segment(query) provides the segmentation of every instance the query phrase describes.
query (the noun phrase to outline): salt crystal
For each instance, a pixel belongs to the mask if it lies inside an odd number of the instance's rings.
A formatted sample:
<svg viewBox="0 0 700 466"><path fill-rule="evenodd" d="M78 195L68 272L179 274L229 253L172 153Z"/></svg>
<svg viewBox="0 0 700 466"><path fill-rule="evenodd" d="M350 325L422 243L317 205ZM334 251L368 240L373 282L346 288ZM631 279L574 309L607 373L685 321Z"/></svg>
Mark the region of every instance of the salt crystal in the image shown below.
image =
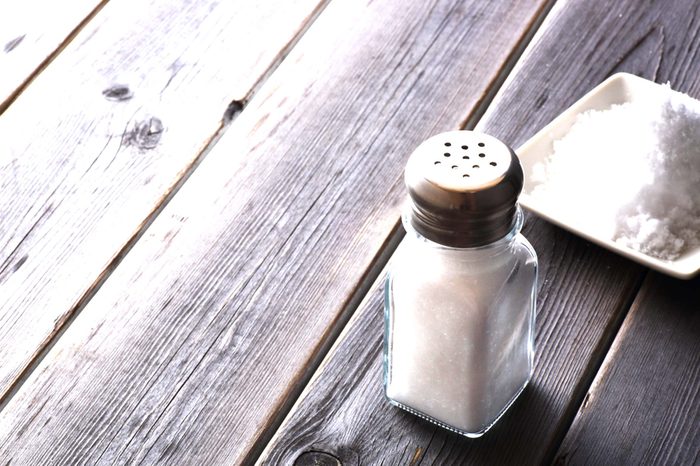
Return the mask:
<svg viewBox="0 0 700 466"><path fill-rule="evenodd" d="M565 136L554 143L552 155L534 166L530 174L534 187L530 195L540 204L583 231L611 239L622 245L663 260L675 260L700 245L700 102L684 94L672 91L667 84L657 92L605 110L592 110L581 114Z"/></svg>

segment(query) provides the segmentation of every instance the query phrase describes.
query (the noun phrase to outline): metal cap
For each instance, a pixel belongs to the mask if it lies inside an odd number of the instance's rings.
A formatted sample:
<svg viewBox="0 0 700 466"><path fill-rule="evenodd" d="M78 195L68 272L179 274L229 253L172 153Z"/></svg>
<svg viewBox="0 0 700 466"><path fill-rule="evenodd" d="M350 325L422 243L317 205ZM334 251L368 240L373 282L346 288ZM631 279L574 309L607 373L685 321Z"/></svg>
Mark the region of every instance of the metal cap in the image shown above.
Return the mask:
<svg viewBox="0 0 700 466"><path fill-rule="evenodd" d="M434 136L423 142L410 156L405 172L405 180L412 203L410 222L414 229L429 240L451 247L474 247L488 244L505 236L514 227L517 198L523 186L523 173L520 163L512 149L499 140L486 134L470 131L451 131Z"/></svg>

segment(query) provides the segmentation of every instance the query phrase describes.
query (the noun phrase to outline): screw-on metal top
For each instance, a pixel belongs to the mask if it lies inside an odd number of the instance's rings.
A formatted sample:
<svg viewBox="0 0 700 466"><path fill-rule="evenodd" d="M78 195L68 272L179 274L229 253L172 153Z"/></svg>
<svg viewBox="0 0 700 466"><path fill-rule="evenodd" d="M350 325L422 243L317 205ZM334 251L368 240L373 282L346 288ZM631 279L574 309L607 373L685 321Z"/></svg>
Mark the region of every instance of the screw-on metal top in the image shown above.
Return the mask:
<svg viewBox="0 0 700 466"><path fill-rule="evenodd" d="M486 134L470 131L451 131L434 136L423 142L410 156L405 172L405 181L412 201L411 224L416 231L430 240L450 247L474 247L484 245L502 238L512 229L515 219L517 199L523 185L523 172L518 159L512 149L499 140Z"/></svg>

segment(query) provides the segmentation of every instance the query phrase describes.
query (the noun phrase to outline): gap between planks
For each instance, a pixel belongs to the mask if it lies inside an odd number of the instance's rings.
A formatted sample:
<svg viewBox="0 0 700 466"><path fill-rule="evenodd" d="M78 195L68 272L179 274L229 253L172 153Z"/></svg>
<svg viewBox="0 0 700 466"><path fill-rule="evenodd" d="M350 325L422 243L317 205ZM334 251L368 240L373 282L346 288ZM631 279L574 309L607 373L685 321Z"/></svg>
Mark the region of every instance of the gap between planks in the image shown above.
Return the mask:
<svg viewBox="0 0 700 466"><path fill-rule="evenodd" d="M348 323L370 291L374 283L379 277L406 233L401 224L401 219L397 219L389 235L359 282L355 291L344 306L339 317L329 332L320 342L299 382L292 385L293 387L284 403L265 429L242 462L245 465L254 465L295 405L315 374L319 371L326 357L339 340ZM537 11L499 70L489 84L482 97L457 128L465 131L474 129L505 82L557 0L549 0Z"/></svg>
<svg viewBox="0 0 700 466"><path fill-rule="evenodd" d="M53 61L73 40L85 27L104 7L110 0L102 0L66 37L59 45L56 49L47 56L7 98L4 102L0 102L0 115L2 115L10 106L35 79L40 74L50 65ZM0 410L2 407L2 400L0 397Z"/></svg>
<svg viewBox="0 0 700 466"><path fill-rule="evenodd" d="M200 165L239 114L243 112L250 100L273 73L327 6L332 0L322 0L307 17L304 23L278 53L276 57L247 93L243 99L231 101L222 113L221 121L209 139L205 141L203 148L195 157L192 163L183 170L182 174L164 194L160 200L131 236L77 302L54 326L54 330L31 357L30 362L20 373L4 393L0 393L0 413L19 391L24 383L44 359L57 342L103 285L159 215ZM31 83L68 45L80 32L102 9L111 0L103 0L71 33L61 44L27 79L0 108L0 115L12 104Z"/></svg>

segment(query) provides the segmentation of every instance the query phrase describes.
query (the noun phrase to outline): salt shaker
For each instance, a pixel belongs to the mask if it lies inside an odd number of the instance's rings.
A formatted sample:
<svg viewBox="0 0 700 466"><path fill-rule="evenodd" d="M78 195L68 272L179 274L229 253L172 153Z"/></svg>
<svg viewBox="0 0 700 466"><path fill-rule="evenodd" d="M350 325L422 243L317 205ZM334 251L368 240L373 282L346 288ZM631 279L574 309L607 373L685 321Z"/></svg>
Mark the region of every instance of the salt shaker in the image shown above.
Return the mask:
<svg viewBox="0 0 700 466"><path fill-rule="evenodd" d="M506 144L488 135L470 131L453 131L437 135L423 142L410 157L404 174L410 200L402 219L407 234L393 257L385 288L385 336L384 363L386 396L391 403L443 427L469 437L480 437L497 421L525 388L532 374L534 351L534 331L537 259L533 248L520 233L523 215L516 201L523 185L523 171L515 154Z"/></svg>

